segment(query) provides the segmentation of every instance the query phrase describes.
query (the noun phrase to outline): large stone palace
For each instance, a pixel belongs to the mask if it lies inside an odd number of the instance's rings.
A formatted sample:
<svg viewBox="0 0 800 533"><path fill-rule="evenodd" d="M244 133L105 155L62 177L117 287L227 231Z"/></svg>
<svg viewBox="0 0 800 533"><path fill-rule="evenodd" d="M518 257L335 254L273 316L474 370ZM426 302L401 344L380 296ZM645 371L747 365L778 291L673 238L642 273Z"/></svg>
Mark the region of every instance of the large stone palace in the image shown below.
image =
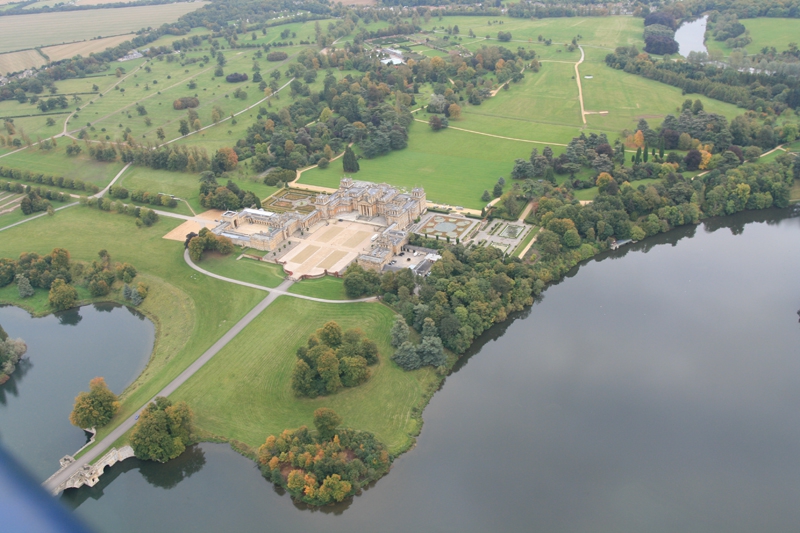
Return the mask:
<svg viewBox="0 0 800 533"><path fill-rule="evenodd" d="M339 190L330 194L319 194L314 199L312 212L289 211L277 213L262 209L246 209L224 212L218 225L212 230L215 234L227 236L236 244L264 251L275 251L283 241L299 231L307 231L319 222L355 213L360 218L369 220L382 217L387 228L392 228L393 241L397 240L397 232L404 230L426 211L426 196L423 188L414 188L409 194L389 185L354 180L346 177L341 179Z"/></svg>

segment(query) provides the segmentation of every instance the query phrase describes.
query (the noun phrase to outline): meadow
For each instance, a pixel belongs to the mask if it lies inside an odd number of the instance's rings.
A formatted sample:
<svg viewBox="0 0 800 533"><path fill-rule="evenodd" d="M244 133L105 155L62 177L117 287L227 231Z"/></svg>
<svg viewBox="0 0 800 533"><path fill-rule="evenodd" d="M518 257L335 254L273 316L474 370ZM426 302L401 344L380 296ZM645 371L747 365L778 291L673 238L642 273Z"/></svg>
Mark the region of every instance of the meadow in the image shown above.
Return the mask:
<svg viewBox="0 0 800 533"><path fill-rule="evenodd" d="M765 47L775 47L778 52L787 50L790 42L800 43L800 19L792 18L770 18L741 19L740 21L750 33L752 42L744 48L750 54L755 54ZM720 50L726 57L733 50L724 43L708 38L705 44L709 50Z"/></svg>
<svg viewBox="0 0 800 533"><path fill-rule="evenodd" d="M169 4L83 11L30 14L0 17L0 34L4 37L0 43L0 53L42 46L59 44L85 40L100 36L111 36L134 32L146 27L157 27L164 23L173 22L183 15L201 8L205 2L190 2Z"/></svg>
<svg viewBox="0 0 800 533"><path fill-rule="evenodd" d="M66 156L65 150L71 140L59 138L57 147L49 151L40 149L36 146L0 158L0 166L31 171L74 179L79 179L88 184L94 184L101 188L108 184L124 166L123 162L105 163L95 161L84 153L73 157Z"/></svg>
<svg viewBox="0 0 800 533"><path fill-rule="evenodd" d="M328 304L312 302L281 296L173 395L174 399L187 401L195 413L197 426L208 432L241 441L253 447L260 446L268 435L312 423L314 410L321 407L332 408L343 417L345 426L373 432L394 454L406 449L420 429L421 421L413 413L414 408L421 408L425 397L439 380L431 368L407 373L388 359L393 350L389 344L389 331L395 319L394 311L378 303ZM367 382L357 387L341 390L334 395L312 399L295 397L290 386L291 373L296 360L295 352L317 328L334 319L344 329L358 327L379 345L380 363L370 368L372 375Z"/></svg>

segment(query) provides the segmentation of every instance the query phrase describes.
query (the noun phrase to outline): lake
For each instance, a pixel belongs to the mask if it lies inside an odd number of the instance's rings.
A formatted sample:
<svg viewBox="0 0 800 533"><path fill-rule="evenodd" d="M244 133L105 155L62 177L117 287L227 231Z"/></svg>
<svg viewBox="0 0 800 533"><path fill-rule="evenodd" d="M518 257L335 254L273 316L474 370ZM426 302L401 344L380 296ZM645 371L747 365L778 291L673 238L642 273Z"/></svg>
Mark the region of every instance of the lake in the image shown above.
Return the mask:
<svg viewBox="0 0 800 533"><path fill-rule="evenodd" d="M679 43L679 54L686 58L690 52L708 52L704 42L704 36L707 24L707 16L704 16L691 22L684 22L677 30L674 37L675 41Z"/></svg>
<svg viewBox="0 0 800 533"><path fill-rule="evenodd" d="M99 531L120 532L302 531L307 532L452 532L531 531L547 533L710 532L795 531L800 520L800 349L800 275L800 219L795 211L750 212L675 230L591 260L549 289L532 308L488 332L450 375L424 412L425 424L416 447L395 461L391 473L351 502L320 510L303 509L261 477L254 464L220 443L191 447L181 458L164 465L129 460L110 469L96 487L67 491L60 499Z"/></svg>
<svg viewBox="0 0 800 533"><path fill-rule="evenodd" d="M68 418L76 396L89 388L89 381L96 376L103 376L110 389L119 395L142 371L151 355L154 339L154 326L145 316L127 307L115 304L97 304L34 319L27 311L11 306L0 307L0 322L10 337L23 339L28 344L28 351L7 383L0 387L0 443L20 460L37 479L42 481L59 469L59 458L75 452L87 442L87 434L70 423Z"/></svg>

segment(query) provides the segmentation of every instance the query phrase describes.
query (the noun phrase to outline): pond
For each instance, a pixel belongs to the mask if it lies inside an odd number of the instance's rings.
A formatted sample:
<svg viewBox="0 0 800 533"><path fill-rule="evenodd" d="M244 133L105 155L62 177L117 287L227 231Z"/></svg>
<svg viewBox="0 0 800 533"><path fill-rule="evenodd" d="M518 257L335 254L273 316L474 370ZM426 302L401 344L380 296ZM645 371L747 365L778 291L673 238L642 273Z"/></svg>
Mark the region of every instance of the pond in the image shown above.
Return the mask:
<svg viewBox="0 0 800 533"><path fill-rule="evenodd" d="M397 459L390 474L354 500L340 506L316 511L299 508L262 478L253 463L222 444L201 444L164 466L130 460L112 468L95 488L66 492L61 499L99 531L120 532L304 531L457 532L515 531L590 533L702 531L711 532L794 531L800 521L800 373L798 309L800 305L800 217L785 210L742 214L663 234L588 262L546 291L542 300L516 318L488 332L452 374L424 412L425 424L416 448Z"/></svg>
<svg viewBox="0 0 800 533"><path fill-rule="evenodd" d="M37 480L44 480L58 470L60 457L73 453L87 442L87 434L70 423L68 418L76 396L83 390L88 390L89 381L96 376L103 376L110 389L119 394L142 372L152 351L154 339L154 325L144 315L127 307L115 304L95 304L35 319L27 311L11 306L0 307L0 322L10 337L23 339L28 345L27 353L8 382L0 387L0 443L23 463Z"/></svg>
<svg viewBox="0 0 800 533"><path fill-rule="evenodd" d="M704 42L707 23L707 15L693 21L684 23L677 29L674 39L679 45L679 54L686 58L690 52L708 52Z"/></svg>

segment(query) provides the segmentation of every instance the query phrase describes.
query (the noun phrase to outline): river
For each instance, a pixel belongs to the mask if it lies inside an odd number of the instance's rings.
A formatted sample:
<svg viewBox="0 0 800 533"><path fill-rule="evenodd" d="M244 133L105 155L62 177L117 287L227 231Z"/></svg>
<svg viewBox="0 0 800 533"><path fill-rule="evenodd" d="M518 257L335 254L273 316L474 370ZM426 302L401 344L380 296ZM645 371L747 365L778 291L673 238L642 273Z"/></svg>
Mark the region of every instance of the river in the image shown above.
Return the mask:
<svg viewBox="0 0 800 533"><path fill-rule="evenodd" d="M27 353L8 382L0 387L0 443L20 460L37 479L42 481L58 470L60 457L73 453L87 442L87 434L71 424L68 419L75 397L89 386L89 381L96 376L103 376L112 391L119 393L142 372L152 351L154 339L154 325L140 313L118 304L95 304L40 318L33 318L24 310L10 306L0 307L0 322L10 337L23 339L28 345Z"/></svg>
<svg viewBox="0 0 800 533"><path fill-rule="evenodd" d="M416 448L397 459L389 475L349 503L320 510L301 509L261 477L254 464L221 444L201 444L165 466L129 460L108 470L97 487L65 492L61 500L100 532L304 531L449 532L526 531L559 533L795 531L800 520L800 373L798 309L800 305L800 212L774 211L744 213L669 232L587 262L545 293L532 308L488 332L448 378L424 412L425 424Z"/></svg>
<svg viewBox="0 0 800 533"><path fill-rule="evenodd" d="M677 30L674 37L675 41L679 43L679 54L686 58L690 52L708 52L704 43L704 39L707 23L707 15L693 21L683 23Z"/></svg>

